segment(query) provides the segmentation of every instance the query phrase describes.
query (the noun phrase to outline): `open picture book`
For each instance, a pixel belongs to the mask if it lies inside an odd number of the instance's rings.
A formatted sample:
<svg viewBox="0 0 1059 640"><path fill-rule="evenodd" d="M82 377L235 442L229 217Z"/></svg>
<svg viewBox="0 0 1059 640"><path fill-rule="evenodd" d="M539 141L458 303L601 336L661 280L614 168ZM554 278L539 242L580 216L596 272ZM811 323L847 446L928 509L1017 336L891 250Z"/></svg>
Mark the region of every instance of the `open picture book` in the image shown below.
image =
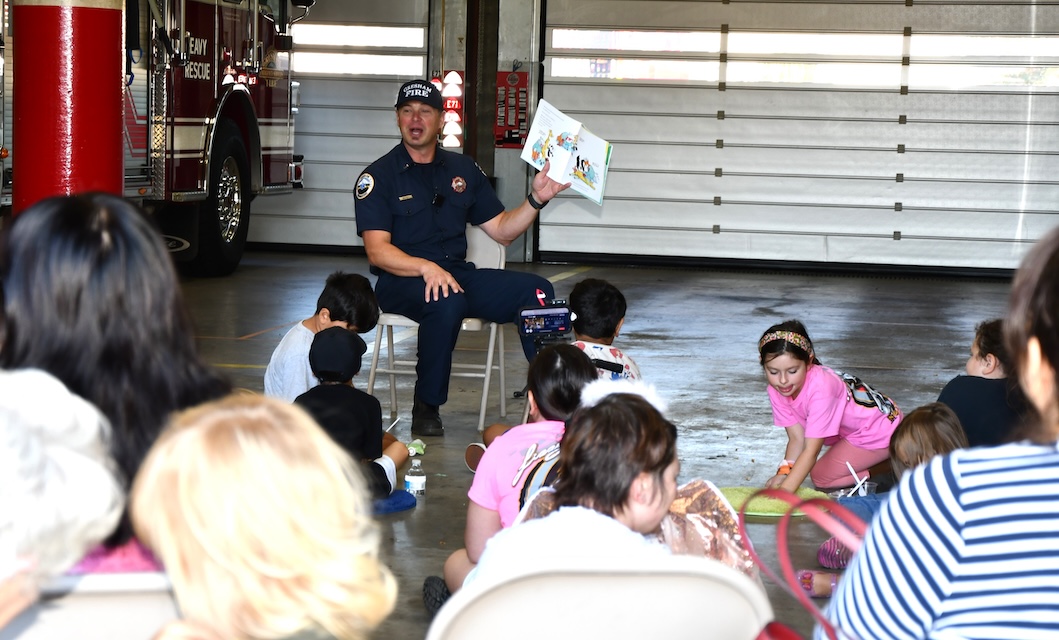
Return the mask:
<svg viewBox="0 0 1059 640"><path fill-rule="evenodd" d="M602 204L612 147L609 142L593 134L580 122L568 116L541 98L538 104L526 142L520 157L538 170L543 169L545 162L550 160L548 176L560 183L571 183L571 189L599 205Z"/></svg>

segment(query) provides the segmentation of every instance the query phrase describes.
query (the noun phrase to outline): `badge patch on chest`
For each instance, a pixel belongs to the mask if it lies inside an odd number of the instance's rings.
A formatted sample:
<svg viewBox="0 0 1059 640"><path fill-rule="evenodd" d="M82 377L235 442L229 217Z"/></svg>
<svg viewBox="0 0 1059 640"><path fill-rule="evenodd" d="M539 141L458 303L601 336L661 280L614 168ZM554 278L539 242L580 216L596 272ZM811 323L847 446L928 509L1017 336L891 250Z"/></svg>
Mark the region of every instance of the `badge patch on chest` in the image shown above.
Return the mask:
<svg viewBox="0 0 1059 640"><path fill-rule="evenodd" d="M372 175L368 173L362 173L357 182L355 192L356 197L358 200L363 199L371 193L374 187L374 179Z"/></svg>
<svg viewBox="0 0 1059 640"><path fill-rule="evenodd" d="M468 185L464 179L464 178L458 176L453 178L451 185L454 192L459 193L463 193Z"/></svg>

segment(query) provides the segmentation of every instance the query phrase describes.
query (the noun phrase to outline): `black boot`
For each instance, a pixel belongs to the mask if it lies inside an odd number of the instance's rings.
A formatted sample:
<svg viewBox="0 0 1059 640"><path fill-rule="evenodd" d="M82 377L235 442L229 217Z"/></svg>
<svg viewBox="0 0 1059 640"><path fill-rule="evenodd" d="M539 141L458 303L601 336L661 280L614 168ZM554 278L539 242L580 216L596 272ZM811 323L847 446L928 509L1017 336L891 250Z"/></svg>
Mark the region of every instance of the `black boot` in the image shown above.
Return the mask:
<svg viewBox="0 0 1059 640"><path fill-rule="evenodd" d="M425 403L416 397L413 404L411 434L418 436L443 436L444 432L438 406Z"/></svg>

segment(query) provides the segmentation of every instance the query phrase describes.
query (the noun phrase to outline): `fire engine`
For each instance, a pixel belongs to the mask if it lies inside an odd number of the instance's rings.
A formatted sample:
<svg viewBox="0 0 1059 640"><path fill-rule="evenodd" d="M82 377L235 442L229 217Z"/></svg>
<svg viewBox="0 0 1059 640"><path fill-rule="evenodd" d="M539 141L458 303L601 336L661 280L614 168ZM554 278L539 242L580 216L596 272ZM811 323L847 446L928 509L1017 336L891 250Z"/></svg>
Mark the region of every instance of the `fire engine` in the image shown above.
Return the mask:
<svg viewBox="0 0 1059 640"><path fill-rule="evenodd" d="M306 17L315 0L127 0L126 5L126 83L124 91L125 193L155 216L175 259L186 272L202 275L225 275L237 268L247 240L251 202L256 195L289 193L301 185L301 158L293 155L294 121L298 100L298 83L291 81L292 25ZM10 116L4 131L4 147L13 158L19 151L11 145ZM4 204L10 204L11 180L18 180L8 169L5 173ZM12 79L5 78L5 110L10 115ZM11 70L12 39L19 33L16 24L5 48L8 55L5 66Z"/></svg>

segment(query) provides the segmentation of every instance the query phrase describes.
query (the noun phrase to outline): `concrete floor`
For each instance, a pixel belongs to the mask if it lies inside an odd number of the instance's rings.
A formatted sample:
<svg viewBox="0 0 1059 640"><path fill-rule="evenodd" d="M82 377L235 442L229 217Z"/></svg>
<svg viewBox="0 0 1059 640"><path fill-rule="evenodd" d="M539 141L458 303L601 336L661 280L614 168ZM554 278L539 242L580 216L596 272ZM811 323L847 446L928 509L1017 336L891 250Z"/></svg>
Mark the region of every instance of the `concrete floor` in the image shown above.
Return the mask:
<svg viewBox="0 0 1059 640"><path fill-rule="evenodd" d="M564 296L584 277L604 278L622 289L630 307L618 345L637 360L645 379L655 384L670 404L669 418L678 425L682 480L704 477L721 486L761 484L771 475L784 452L785 435L773 426L755 343L767 326L791 317L805 321L823 364L856 373L907 410L934 400L945 382L962 371L976 322L1004 314L1008 283L997 279L876 277L749 273L735 271L559 265L512 265L513 269L531 270L553 280L558 296ZM237 386L259 391L270 353L289 326L311 314L327 274L337 269L369 274L365 258L277 253L249 253L231 278L185 281L184 286L205 358L230 376ZM421 585L426 575L439 574L446 555L461 546L468 490L472 477L463 464L464 445L475 440L480 382L454 378L449 402L442 410L447 436L428 439L423 463L428 475L427 494L413 510L381 517L384 557L400 582L397 608L376 634L376 638L423 639L430 622L421 602ZM815 549L826 536L807 522L798 522L791 533L796 567L816 567ZM777 617L807 635L811 629L810 618L792 598L765 580ZM508 392L523 385L526 368L513 326L506 325ZM400 423L395 427L398 438L409 440L412 380L399 380ZM774 524L761 518L751 526L751 537L768 560L774 560ZM472 333L458 344L457 361L480 361L485 337ZM415 337L399 333L398 355L415 358ZM500 420L495 384L486 423ZM512 400L506 423L521 417L522 400ZM356 384L365 387L369 354ZM384 380L375 392L387 404ZM375 332L364 336L370 347Z"/></svg>

